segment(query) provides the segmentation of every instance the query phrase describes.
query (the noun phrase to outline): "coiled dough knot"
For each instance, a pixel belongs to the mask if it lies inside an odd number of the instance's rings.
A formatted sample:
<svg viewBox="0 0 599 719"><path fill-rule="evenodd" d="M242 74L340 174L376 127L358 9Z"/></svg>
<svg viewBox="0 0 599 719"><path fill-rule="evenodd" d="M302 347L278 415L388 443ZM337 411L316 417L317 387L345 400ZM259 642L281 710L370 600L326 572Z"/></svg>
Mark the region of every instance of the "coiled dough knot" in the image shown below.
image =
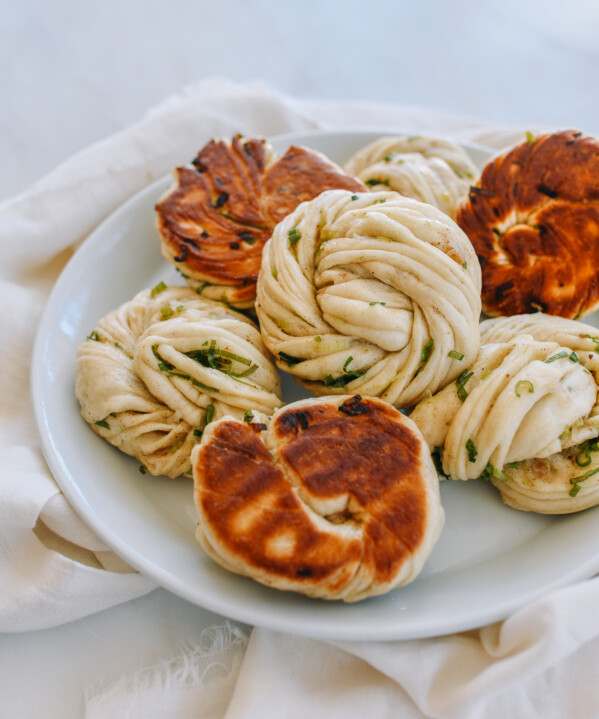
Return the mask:
<svg viewBox="0 0 599 719"><path fill-rule="evenodd" d="M594 454L599 448L599 408L597 404L597 384L599 380L599 355L587 345L596 346L585 330L594 328L560 318L528 316L502 319L503 328L482 323L483 337L496 336L497 344L483 344L476 362L456 382L417 406L411 416L422 431L431 449L441 450L443 472L451 478L464 480L479 477L491 480L500 490L505 502L517 508L545 513L570 513L599 503L599 455ZM527 326L531 333L510 336L509 325L516 331ZM547 341L552 324L559 342Z"/></svg>
<svg viewBox="0 0 599 719"><path fill-rule="evenodd" d="M196 507L199 518L196 535L206 552L226 569L250 577L266 585L326 599L340 599L350 602L381 594L413 580L422 569L440 535L444 519L436 473L422 435L408 418L379 399L354 396L302 400L280 409L268 423L245 423L227 417L210 425L192 455Z"/></svg>
<svg viewBox="0 0 599 719"><path fill-rule="evenodd" d="M173 477L190 472L190 455L207 422L229 414L241 418L248 409L269 414L282 405L279 377L255 325L245 317L215 302L199 298L192 289L180 287L167 287L162 284L151 290L145 290L99 321L96 328L78 350L75 368L75 391L83 416L95 432L126 453L138 458L148 473Z"/></svg>
<svg viewBox="0 0 599 719"><path fill-rule="evenodd" d="M382 190L385 186L406 196L433 205L455 219L458 206L479 173L466 151L451 140L422 136L408 137L383 137L363 148L346 163L344 168L346 172L359 178L376 190Z"/></svg>
<svg viewBox="0 0 599 719"><path fill-rule="evenodd" d="M277 225L265 248L257 289L257 311L264 340L280 367L293 374L298 381L315 395L354 393L381 397L397 407L408 407L453 380L475 357L479 347L480 266L468 239L448 217L434 207L388 192L355 194L336 189L304 203Z"/></svg>

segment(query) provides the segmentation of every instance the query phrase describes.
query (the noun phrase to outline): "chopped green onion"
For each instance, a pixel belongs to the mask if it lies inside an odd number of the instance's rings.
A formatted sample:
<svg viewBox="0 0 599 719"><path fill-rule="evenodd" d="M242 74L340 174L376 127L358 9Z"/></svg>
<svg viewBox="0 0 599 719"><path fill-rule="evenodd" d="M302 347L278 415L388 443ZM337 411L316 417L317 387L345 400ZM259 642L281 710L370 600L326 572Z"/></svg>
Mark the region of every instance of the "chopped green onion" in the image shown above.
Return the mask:
<svg viewBox="0 0 599 719"><path fill-rule="evenodd" d="M592 336L588 334L584 335L581 336L584 338L588 338L592 340L595 344L596 346L594 351L599 352L599 337Z"/></svg>
<svg viewBox="0 0 599 719"><path fill-rule="evenodd" d="M580 361L576 353L573 351L569 356L569 358L572 362L579 363L580 363Z"/></svg>
<svg viewBox="0 0 599 719"><path fill-rule="evenodd" d="M580 490L580 482L584 481L599 472L599 467L588 471L584 474L570 479L570 484L573 486L569 493L569 496L574 497L577 495Z"/></svg>
<svg viewBox="0 0 599 719"><path fill-rule="evenodd" d="M271 274L273 278L277 278L278 274L278 272L276 268L274 267L272 268L271 269Z"/></svg>
<svg viewBox="0 0 599 719"><path fill-rule="evenodd" d="M289 241L292 246L296 244L301 238L301 232L296 228L298 227L293 227L290 231L289 229L288 235Z"/></svg>
<svg viewBox="0 0 599 719"><path fill-rule="evenodd" d="M451 479L445 472L443 468L441 453L444 447L435 446L431 454L437 473L446 478L447 479Z"/></svg>
<svg viewBox="0 0 599 719"><path fill-rule="evenodd" d="M530 131L526 131L525 135L527 144L533 144L536 140L536 136L532 133Z"/></svg>
<svg viewBox="0 0 599 719"><path fill-rule="evenodd" d="M238 233L238 235L240 239L248 244L252 245L256 243L257 239L256 237L255 237L250 233L246 231L242 231Z"/></svg>
<svg viewBox="0 0 599 719"><path fill-rule="evenodd" d="M385 306L387 304L384 302L374 301L369 303L370 306L379 305Z"/></svg>
<svg viewBox="0 0 599 719"><path fill-rule="evenodd" d="M156 349L157 345L152 345L152 351L157 360L158 369L163 372L190 382L195 386L200 388L205 391L218 393L219 391L217 388L206 385L188 375L174 371L174 366L169 363L164 362Z"/></svg>
<svg viewBox="0 0 599 719"><path fill-rule="evenodd" d="M315 339L316 342L322 342L322 337L320 336L316 336Z"/></svg>
<svg viewBox="0 0 599 719"><path fill-rule="evenodd" d="M515 387L515 393L517 397L521 397L519 390L520 386L528 386L528 392L530 393L534 393L534 386L532 382L527 380L522 380L518 382L517 383Z"/></svg>
<svg viewBox="0 0 599 719"><path fill-rule="evenodd" d="M328 387L344 387L352 381L366 374L367 370L361 370L359 371L351 372L336 378L331 375L329 375L323 380L323 384Z"/></svg>
<svg viewBox="0 0 599 719"><path fill-rule="evenodd" d="M172 316L173 312L172 308L168 306L165 306L160 308L160 312L162 319L166 319Z"/></svg>
<svg viewBox="0 0 599 719"><path fill-rule="evenodd" d="M243 416L243 421L247 423L251 423L253 421L254 417L253 413L251 409L247 409L249 410L246 410Z"/></svg>
<svg viewBox="0 0 599 719"><path fill-rule="evenodd" d="M583 467L590 465L592 460L591 453L599 450L599 441L595 438L585 442L580 445L580 449L574 460L578 466Z"/></svg>
<svg viewBox="0 0 599 719"><path fill-rule="evenodd" d="M347 373L347 369L349 364L353 361L353 356L349 356L344 364L343 368L343 372L346 373Z"/></svg>
<svg viewBox="0 0 599 719"><path fill-rule="evenodd" d="M147 473L147 470L145 466L144 465L140 465L138 469L141 474L144 475Z"/></svg>
<svg viewBox="0 0 599 719"><path fill-rule="evenodd" d="M434 344L434 340L432 337L422 348L420 362L425 364L428 360L432 351Z"/></svg>
<svg viewBox="0 0 599 719"><path fill-rule="evenodd" d="M456 380L457 393L460 400L463 402L467 399L469 393L466 391L465 386L474 373L470 372L466 368L460 375Z"/></svg>
<svg viewBox="0 0 599 719"><path fill-rule="evenodd" d="M351 196L351 200L354 201L358 200L359 199L358 195L354 194Z"/></svg>
<svg viewBox="0 0 599 719"><path fill-rule="evenodd" d="M215 208L220 215L238 224L256 229L267 230L268 228L266 225L250 221L235 217L225 211L221 209L219 205L216 205Z"/></svg>
<svg viewBox="0 0 599 719"><path fill-rule="evenodd" d="M184 438L180 439L170 448L169 452L170 454L174 454L183 444L184 442Z"/></svg>
<svg viewBox="0 0 599 719"><path fill-rule="evenodd" d="M493 473L496 478L500 479L505 482L509 481L509 477L506 475L500 470L496 468L494 468L494 472Z"/></svg>
<svg viewBox="0 0 599 719"><path fill-rule="evenodd" d="M194 429L193 432L193 436L198 437L202 437L203 433L203 431L199 429Z"/></svg>
<svg viewBox="0 0 599 719"><path fill-rule="evenodd" d="M89 340L95 341L99 341L99 336L97 331L95 330L93 330L87 338Z"/></svg>
<svg viewBox="0 0 599 719"><path fill-rule="evenodd" d="M472 439L468 439L465 445L466 450L468 455L469 462L474 463L478 455L478 451L473 443Z"/></svg>
<svg viewBox="0 0 599 719"><path fill-rule="evenodd" d="M213 404L209 404L206 408L206 419L205 424L208 425L213 419L215 411L215 407Z"/></svg>
<svg viewBox="0 0 599 719"><path fill-rule="evenodd" d="M102 421L97 421L94 423L98 426L108 430L110 429L109 424L104 420L100 420Z"/></svg>
<svg viewBox="0 0 599 719"><path fill-rule="evenodd" d="M289 355L283 352L279 352L278 355L280 360L284 362L290 366L297 364L303 361L303 359Z"/></svg>
<svg viewBox="0 0 599 719"><path fill-rule="evenodd" d="M494 468L492 464L488 463L484 469L480 476L480 479L486 482L488 482L492 477L494 472Z"/></svg>
<svg viewBox="0 0 599 719"><path fill-rule="evenodd" d="M458 360L462 360L464 358L463 354L455 350L450 350L448 353L448 357Z"/></svg>
<svg viewBox="0 0 599 719"><path fill-rule="evenodd" d="M565 351L562 351L550 357L543 362L548 363L550 363L560 359L566 358L570 357L569 353Z"/></svg>
<svg viewBox="0 0 599 719"><path fill-rule="evenodd" d="M152 289L150 294L152 299L153 298L158 294L162 292L167 288L166 284L162 281L155 285Z"/></svg>

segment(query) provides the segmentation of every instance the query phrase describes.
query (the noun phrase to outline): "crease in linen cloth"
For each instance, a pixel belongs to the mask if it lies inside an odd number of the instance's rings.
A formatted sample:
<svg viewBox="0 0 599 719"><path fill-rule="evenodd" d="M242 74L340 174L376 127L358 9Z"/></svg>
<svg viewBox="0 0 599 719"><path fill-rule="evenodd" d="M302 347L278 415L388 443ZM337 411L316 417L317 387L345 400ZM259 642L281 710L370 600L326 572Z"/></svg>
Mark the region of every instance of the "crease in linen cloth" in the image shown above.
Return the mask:
<svg viewBox="0 0 599 719"><path fill-rule="evenodd" d="M520 139L524 132L553 128L494 128L483 122L442 114L423 108L355 102L330 102L290 98L261 83L237 84L216 78L190 87L152 110L136 124L74 156L22 194L0 204L0 236L11 240L0 243L0 294L4 309L0 323L5 352L12 358L0 376L0 456L0 631L21 631L55 626L148 593L155 582L129 569L72 511L47 468L36 435L29 388L30 360L37 324L51 288L74 249L109 213L136 192L190 158L211 137L236 133L270 135L319 129L419 130L500 149ZM218 686L204 673L195 684L220 696L212 713L175 711L175 684L158 681L168 709L161 716L200 716L248 719L267 716L304 717L441 717L465 719L493 719L501 717L599 717L598 683L595 678L599 670L599 580L595 579L557 591L512 615L507 621L453 636L403 642L322 642L255 628L247 645L238 636L222 634L218 641L231 648L240 665ZM166 674L177 673L176 664L167 664ZM181 653L184 660L197 652L188 649Z"/></svg>

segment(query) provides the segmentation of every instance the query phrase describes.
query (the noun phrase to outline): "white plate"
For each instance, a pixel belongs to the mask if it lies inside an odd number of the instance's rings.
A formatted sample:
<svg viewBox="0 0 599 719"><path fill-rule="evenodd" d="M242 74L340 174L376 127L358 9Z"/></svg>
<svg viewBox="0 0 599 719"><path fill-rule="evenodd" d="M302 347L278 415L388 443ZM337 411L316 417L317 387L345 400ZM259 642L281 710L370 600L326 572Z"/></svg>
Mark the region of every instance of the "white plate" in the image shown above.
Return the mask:
<svg viewBox="0 0 599 719"><path fill-rule="evenodd" d="M90 235L66 266L53 291L40 324L33 357L32 391L38 429L46 459L64 494L81 517L127 562L172 592L207 609L250 624L321 638L389 640L432 636L464 630L504 618L510 612L554 588L593 575L599 568L599 508L570 516L550 517L525 513L503 506L495 487L481 482L443 482L441 488L447 519L443 533L422 574L410 585L353 605L309 599L300 595L270 589L222 569L205 555L194 538L195 520L191 480L141 476L136 462L97 437L82 420L73 390L73 365L76 351L98 319L145 287L152 287L160 281L181 285L181 278L161 256L154 223L154 202L172 181L167 176L129 200ZM276 150L283 153L292 142L322 151L340 164L362 146L382 135L381 131L287 135L272 140ZM283 384L286 402L306 396L287 376ZM480 167L492 153L484 148L467 147Z"/></svg>

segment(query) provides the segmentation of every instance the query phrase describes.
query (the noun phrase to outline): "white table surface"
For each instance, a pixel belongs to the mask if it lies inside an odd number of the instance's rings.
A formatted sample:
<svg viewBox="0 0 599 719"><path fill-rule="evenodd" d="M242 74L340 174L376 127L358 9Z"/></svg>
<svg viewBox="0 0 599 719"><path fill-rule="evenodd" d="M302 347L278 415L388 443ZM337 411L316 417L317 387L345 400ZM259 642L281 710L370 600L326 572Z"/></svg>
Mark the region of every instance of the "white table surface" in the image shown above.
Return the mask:
<svg viewBox="0 0 599 719"><path fill-rule="evenodd" d="M599 136L599 43L599 5L583 0L533 2L462 0L397 1L315 0L295 4L269 0L211 2L201 0L106 0L100 4L71 0L0 0L0 200L23 190L73 153L135 121L150 107L190 83L215 75L239 81L261 79L287 94L312 98L369 100L427 107L494 123L569 126ZM107 681L173 655L181 642L198 641L204 628L224 620L160 589L142 598L52 630L0 635L0 716L73 719L82 715L83 688L100 678Z"/></svg>

